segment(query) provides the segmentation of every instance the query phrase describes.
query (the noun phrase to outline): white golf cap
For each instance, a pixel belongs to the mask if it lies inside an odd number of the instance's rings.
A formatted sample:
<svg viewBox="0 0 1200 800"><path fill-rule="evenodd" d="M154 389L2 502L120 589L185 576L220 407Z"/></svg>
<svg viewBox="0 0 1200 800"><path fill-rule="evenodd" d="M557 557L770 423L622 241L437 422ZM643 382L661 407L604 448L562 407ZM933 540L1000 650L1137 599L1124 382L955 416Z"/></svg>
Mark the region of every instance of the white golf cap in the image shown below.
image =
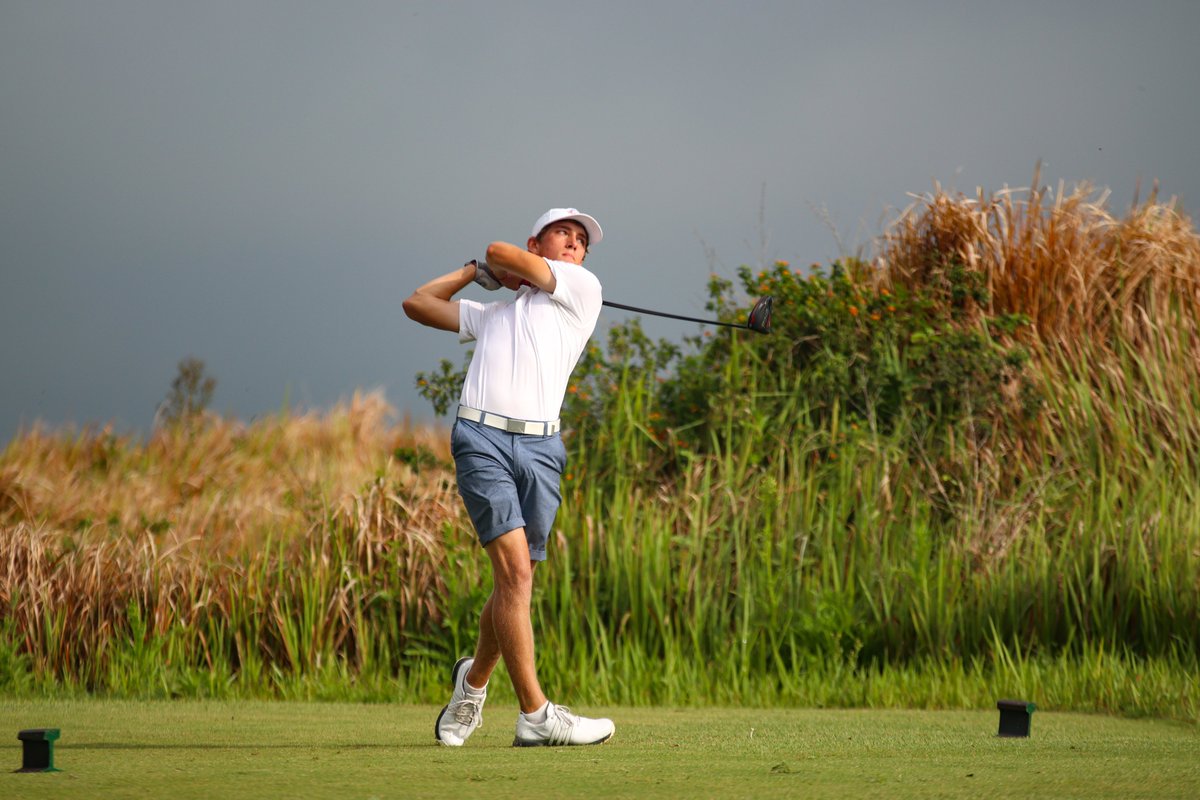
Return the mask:
<svg viewBox="0 0 1200 800"><path fill-rule="evenodd" d="M603 233L599 223L591 216L583 213L574 208L552 208L541 216L534 224L531 235L536 238L548 225L561 220L573 220L582 225L588 234L588 247L595 245L601 241Z"/></svg>

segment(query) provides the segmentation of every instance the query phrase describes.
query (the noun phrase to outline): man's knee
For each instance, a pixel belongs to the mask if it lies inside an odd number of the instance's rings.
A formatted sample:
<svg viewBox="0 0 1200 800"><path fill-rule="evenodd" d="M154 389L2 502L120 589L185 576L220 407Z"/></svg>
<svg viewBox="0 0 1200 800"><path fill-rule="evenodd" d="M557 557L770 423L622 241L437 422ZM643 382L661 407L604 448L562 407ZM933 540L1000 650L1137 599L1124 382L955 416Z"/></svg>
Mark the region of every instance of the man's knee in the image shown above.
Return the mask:
<svg viewBox="0 0 1200 800"><path fill-rule="evenodd" d="M503 535L489 543L486 548L493 565L493 578L496 586L506 591L531 591L533 570L533 563L529 556L529 551L524 529L519 528Z"/></svg>

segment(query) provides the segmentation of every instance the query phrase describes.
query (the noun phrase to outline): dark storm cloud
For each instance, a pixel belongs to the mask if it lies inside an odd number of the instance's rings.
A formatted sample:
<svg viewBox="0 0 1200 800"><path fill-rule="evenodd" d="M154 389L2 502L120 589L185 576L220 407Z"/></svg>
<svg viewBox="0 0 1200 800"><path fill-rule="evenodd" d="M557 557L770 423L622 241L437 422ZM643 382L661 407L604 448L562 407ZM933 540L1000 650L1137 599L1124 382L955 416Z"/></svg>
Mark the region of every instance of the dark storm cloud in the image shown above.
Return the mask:
<svg viewBox="0 0 1200 800"><path fill-rule="evenodd" d="M22 423L114 422L145 431L183 356L201 357L218 380L215 406L245 419L275 410L286 400L322 408L360 388L384 387L393 404L424 418L431 412L412 390L413 374L462 353L454 338L405 321L399 302L422 281L475 256L494 238L522 241L534 217L551 205L577 205L600 218L607 237L590 258L610 297L693 313L702 308L706 275L763 259L821 262L870 243L885 218L935 181L968 191L1026 184L1040 159L1045 181L1089 181L1113 190L1114 206L1127 205L1139 180L1194 205L1200 192L1200 161L1192 151L1200 114L1190 95L1200 59L1191 41L1200 13L1191 3L614 3L583 5L552 3L308 3L5 2L0 10L0 437L9 438ZM656 336L685 333L678 325L646 321Z"/></svg>

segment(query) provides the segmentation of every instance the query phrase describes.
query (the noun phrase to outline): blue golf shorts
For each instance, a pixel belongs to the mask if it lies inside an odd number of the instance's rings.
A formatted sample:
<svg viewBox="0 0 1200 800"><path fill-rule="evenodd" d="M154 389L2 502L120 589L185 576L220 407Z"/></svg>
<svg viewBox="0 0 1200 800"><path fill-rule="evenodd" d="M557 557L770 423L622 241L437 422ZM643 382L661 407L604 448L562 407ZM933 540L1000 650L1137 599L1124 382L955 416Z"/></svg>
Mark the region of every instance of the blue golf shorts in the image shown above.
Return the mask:
<svg viewBox="0 0 1200 800"><path fill-rule="evenodd" d="M547 540L561 502L560 479L566 465L566 452L559 432L549 436L515 434L460 418L455 421L451 436L451 450L456 468L458 490L475 528L481 545L485 547L502 535L523 526L528 541L531 560L545 561Z"/></svg>

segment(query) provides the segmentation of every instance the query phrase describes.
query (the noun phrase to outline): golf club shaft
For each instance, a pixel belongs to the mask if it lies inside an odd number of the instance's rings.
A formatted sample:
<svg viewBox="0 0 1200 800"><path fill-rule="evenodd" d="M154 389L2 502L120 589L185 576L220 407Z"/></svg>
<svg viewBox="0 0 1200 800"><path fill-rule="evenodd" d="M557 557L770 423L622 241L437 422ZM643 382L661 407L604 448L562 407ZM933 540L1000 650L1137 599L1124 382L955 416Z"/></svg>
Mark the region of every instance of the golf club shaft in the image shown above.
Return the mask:
<svg viewBox="0 0 1200 800"><path fill-rule="evenodd" d="M686 321L691 321L700 323L745 329L750 329L749 325L704 319L665 312L647 309L615 302L604 300L603 305L636 312Z"/></svg>

